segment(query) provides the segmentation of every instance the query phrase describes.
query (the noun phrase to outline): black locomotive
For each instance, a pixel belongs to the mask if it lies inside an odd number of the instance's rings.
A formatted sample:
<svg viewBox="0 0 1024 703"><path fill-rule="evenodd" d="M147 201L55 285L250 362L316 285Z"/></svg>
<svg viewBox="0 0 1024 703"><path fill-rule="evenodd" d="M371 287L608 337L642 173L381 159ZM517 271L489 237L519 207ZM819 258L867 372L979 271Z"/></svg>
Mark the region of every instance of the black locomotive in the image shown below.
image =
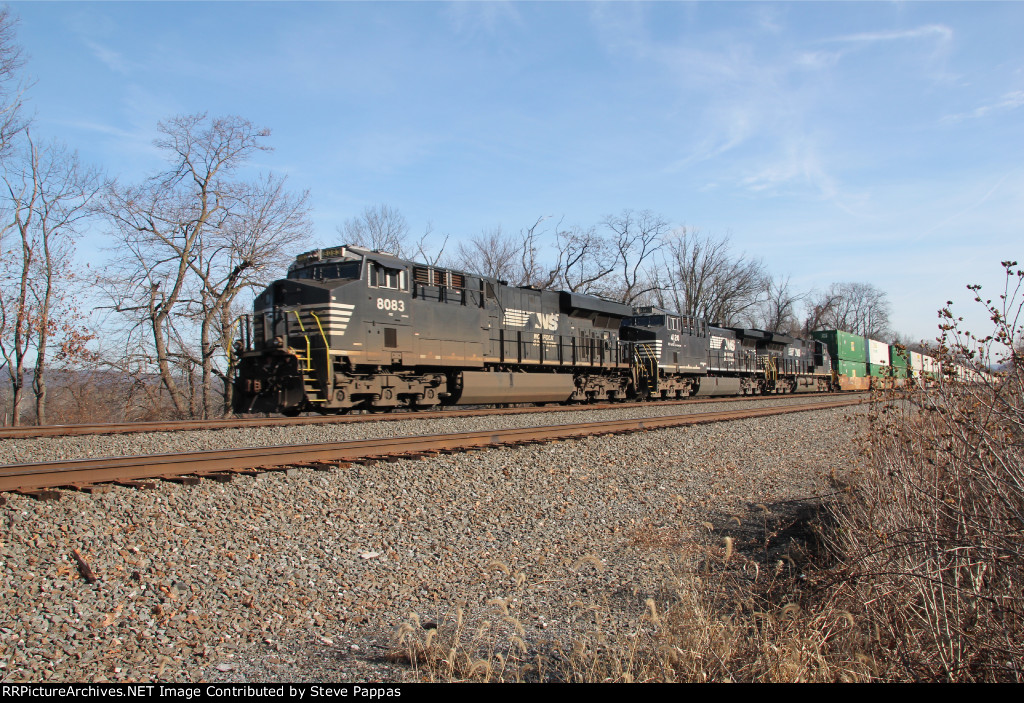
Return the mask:
<svg viewBox="0 0 1024 703"><path fill-rule="evenodd" d="M831 363L825 344L756 330L713 327L702 319L653 308L636 308L587 295L510 286L496 279L402 260L389 254L346 245L299 255L284 279L274 282L255 300L253 316L246 319L237 353L233 399L237 413L272 412L294 415L304 411L343 413L355 408L381 412L398 407L418 409L441 405L570 402L828 390L833 386Z"/></svg>

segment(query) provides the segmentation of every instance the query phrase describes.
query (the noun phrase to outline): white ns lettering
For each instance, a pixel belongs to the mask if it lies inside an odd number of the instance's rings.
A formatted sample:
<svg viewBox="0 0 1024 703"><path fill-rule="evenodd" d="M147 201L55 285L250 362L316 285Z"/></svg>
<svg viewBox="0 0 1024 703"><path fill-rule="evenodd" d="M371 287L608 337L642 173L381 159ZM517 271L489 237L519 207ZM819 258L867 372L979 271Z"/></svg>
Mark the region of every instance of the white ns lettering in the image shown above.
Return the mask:
<svg viewBox="0 0 1024 703"><path fill-rule="evenodd" d="M558 324L558 316L554 313L549 314L535 313L538 322L536 323L543 329L553 331L557 330Z"/></svg>

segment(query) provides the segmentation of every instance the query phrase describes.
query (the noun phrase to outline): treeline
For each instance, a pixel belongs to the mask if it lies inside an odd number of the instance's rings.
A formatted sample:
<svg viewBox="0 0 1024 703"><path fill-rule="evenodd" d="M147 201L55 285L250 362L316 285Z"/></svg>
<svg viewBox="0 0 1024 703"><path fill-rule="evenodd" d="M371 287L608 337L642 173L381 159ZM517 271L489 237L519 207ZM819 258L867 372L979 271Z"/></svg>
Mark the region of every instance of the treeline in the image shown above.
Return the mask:
<svg viewBox="0 0 1024 703"><path fill-rule="evenodd" d="M285 177L251 170L252 157L269 150L270 131L238 116L178 115L156 124L161 166L142 182L124 182L82 162L73 148L37 135L22 103L29 88L10 10L0 9L0 284L0 359L6 378L4 424L213 417L231 412L232 344L240 316L250 309L253 294L281 275L294 254L312 246L309 193L289 190ZM797 291L790 277L770 274L762 261L734 248L729 240L676 225L650 211L625 210L584 226L544 216L512 233L495 226L468 237L436 236L430 228L416 238L398 208L375 204L337 227L342 243L359 244L434 264L486 274L515 284L568 290L639 305L655 305L727 325L742 325L801 335L818 328L839 328L884 340L890 337L886 294L867 284L837 283L824 291ZM99 271L77 264L76 248L86 232L103 235L109 253Z"/></svg>
<svg viewBox="0 0 1024 703"><path fill-rule="evenodd" d="M884 292L869 284L838 282L823 291L795 289L790 277L771 274L762 260L734 250L729 237L716 237L673 223L650 211L625 210L605 217L595 225L569 225L544 215L514 234L498 226L452 242L450 236L437 237L430 231L416 238L399 209L383 204L369 207L337 228L343 242L390 252L402 257L492 276L515 285L584 293L635 305L654 305L728 326L744 325L776 332L807 336L813 329L839 329L887 340L892 336L889 320L891 306Z"/></svg>

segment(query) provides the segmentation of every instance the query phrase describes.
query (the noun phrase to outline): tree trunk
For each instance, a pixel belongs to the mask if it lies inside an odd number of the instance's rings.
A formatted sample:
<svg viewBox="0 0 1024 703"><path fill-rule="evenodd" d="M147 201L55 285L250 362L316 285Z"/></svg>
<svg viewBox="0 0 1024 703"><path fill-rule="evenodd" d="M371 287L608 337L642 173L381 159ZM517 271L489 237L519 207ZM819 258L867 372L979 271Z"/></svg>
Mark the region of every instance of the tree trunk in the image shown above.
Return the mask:
<svg viewBox="0 0 1024 703"><path fill-rule="evenodd" d="M37 424L42 425L46 424L46 404L48 391L45 378L46 363L45 358L46 351L45 346L45 342L41 342L40 347L37 353L37 361L34 369L33 380L33 390L35 395L36 405Z"/></svg>

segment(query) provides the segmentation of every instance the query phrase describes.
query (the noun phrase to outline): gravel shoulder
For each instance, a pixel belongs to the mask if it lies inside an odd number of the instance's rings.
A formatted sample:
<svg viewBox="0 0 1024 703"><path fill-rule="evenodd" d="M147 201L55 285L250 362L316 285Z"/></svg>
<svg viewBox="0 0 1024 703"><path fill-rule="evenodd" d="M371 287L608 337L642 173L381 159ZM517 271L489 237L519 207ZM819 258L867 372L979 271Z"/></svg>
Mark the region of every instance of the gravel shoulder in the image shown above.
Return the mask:
<svg viewBox="0 0 1024 703"><path fill-rule="evenodd" d="M71 493L52 503L12 495L0 509L0 677L4 681L416 681L416 672L385 658L398 625L452 619L460 608L469 624L503 621L521 627L527 646L541 648L599 626L614 637L635 628L648 598L663 598L686 553L677 546L698 539L703 523L734 515L744 521L756 506L799 500L829 492L828 475L856 466L860 409L843 408L816 412L362 466L330 472L304 470L188 486L166 483L148 491L118 488L96 496ZM392 432L424 433L414 421L345 427L345 432ZM307 428L274 428L275 443L315 441L302 437ZM95 585L85 583L70 552L77 549L100 578ZM164 440L185 451L190 443L175 435ZM466 430L483 428L454 417L450 422ZM432 422L428 432L460 431ZM530 415L528 425L560 422ZM218 434L217 448L232 444L221 430Z"/></svg>

